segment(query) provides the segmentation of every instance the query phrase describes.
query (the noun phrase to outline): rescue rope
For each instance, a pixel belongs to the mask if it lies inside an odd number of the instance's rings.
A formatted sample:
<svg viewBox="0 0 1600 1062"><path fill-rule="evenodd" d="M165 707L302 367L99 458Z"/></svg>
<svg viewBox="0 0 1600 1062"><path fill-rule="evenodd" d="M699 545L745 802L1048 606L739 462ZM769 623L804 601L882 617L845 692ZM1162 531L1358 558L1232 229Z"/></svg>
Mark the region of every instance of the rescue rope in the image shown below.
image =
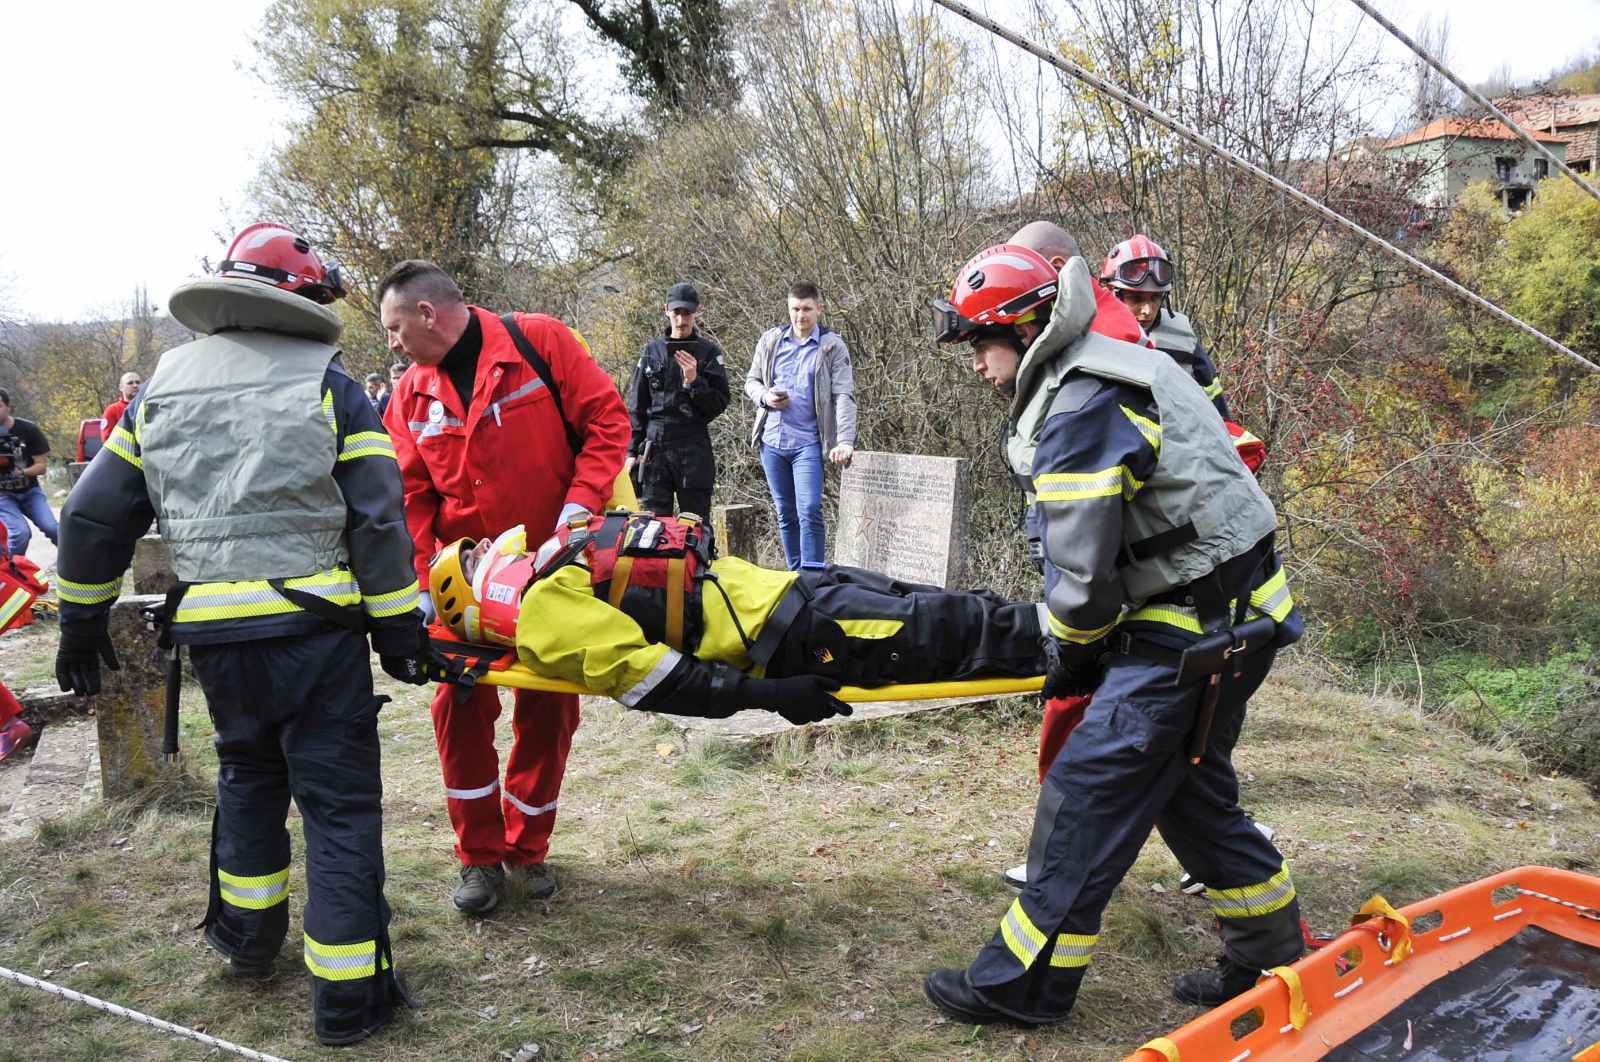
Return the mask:
<svg viewBox="0 0 1600 1062"><path fill-rule="evenodd" d="M0 977L104 1011L108 1013L213 1047L258 1062L286 1062L286 1060L248 1048L157 1018L45 981L0 966Z"/></svg>
<svg viewBox="0 0 1600 1062"><path fill-rule="evenodd" d="M1031 42L956 0L934 0L935 3L1009 42L1080 81L1249 174L1255 176L1327 220L1351 232L1455 294L1463 300L1514 327L1554 351L1571 358L1592 371L1600 372L1600 366L1404 251L1303 192L1100 77L1076 63Z"/></svg>
<svg viewBox="0 0 1600 1062"><path fill-rule="evenodd" d="M1600 910L1537 891L1518 886L1518 892L1523 895L1539 898L1576 911L1583 917L1600 921Z"/></svg>
<svg viewBox="0 0 1600 1062"><path fill-rule="evenodd" d="M1364 0L1350 0L1364 13L1383 27L1421 59L1443 76L1472 101L1486 110L1591 196L1600 202L1600 191L1537 141L1488 99L1466 84L1384 16Z"/></svg>

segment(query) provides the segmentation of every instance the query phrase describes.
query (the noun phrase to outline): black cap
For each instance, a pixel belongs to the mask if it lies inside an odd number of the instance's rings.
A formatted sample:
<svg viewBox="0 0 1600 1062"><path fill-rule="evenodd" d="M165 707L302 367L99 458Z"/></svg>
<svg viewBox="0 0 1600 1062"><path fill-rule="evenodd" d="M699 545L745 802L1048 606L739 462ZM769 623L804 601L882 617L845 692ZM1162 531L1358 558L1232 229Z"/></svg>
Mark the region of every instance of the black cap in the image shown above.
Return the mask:
<svg viewBox="0 0 1600 1062"><path fill-rule="evenodd" d="M374 382L383 382L384 378L378 373L374 372L368 374L365 381L369 383Z"/></svg>
<svg viewBox="0 0 1600 1062"><path fill-rule="evenodd" d="M679 282L669 289L666 296L666 306L668 310L686 309L691 311L698 310L700 303L700 298L696 289L690 284L686 282Z"/></svg>

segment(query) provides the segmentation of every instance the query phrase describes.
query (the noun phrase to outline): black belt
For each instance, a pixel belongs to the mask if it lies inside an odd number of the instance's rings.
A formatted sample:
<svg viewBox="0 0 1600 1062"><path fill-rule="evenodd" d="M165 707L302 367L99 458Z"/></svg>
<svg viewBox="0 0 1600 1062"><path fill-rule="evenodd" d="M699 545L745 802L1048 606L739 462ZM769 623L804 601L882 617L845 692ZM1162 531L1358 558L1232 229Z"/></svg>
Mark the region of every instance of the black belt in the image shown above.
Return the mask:
<svg viewBox="0 0 1600 1062"><path fill-rule="evenodd" d="M811 592L798 577L768 618L761 632L747 651L754 664L764 667L770 662L795 619L811 598Z"/></svg>

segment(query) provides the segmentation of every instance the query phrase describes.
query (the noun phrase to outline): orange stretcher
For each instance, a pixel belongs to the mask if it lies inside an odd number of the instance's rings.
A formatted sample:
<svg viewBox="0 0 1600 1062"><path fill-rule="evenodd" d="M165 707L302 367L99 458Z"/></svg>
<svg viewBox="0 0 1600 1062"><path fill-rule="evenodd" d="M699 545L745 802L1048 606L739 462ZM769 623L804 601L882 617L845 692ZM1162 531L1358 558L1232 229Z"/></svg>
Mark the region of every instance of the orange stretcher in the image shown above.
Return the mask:
<svg viewBox="0 0 1600 1062"><path fill-rule="evenodd" d="M1507 871L1396 910L1377 895L1352 920L1353 928L1292 966L1271 970L1255 988L1128 1055L1125 1062L1264 1062L1319 1059L1427 1062L1474 1058L1549 1059L1600 1062L1600 878L1537 865Z"/></svg>
<svg viewBox="0 0 1600 1062"><path fill-rule="evenodd" d="M586 695L594 692L572 682L540 676L520 662L513 651L504 647L481 645L462 641L442 625L432 625L428 630L433 646L448 657L470 664L461 681L465 686L478 683L515 688ZM1037 693L1043 687L1043 675L1025 678L986 678L957 681L901 684L870 688L846 686L833 694L848 703L896 701Z"/></svg>

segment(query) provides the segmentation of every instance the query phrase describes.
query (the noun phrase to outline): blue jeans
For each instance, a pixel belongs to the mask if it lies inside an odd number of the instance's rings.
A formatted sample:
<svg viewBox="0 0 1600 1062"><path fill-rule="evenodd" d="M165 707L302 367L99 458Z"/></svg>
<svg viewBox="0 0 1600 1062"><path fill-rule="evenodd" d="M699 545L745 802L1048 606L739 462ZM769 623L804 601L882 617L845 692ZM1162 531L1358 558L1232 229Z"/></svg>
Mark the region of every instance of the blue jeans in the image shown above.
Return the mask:
<svg viewBox="0 0 1600 1062"><path fill-rule="evenodd" d="M24 555L31 538L32 532L27 522L31 520L54 544L58 537L58 524L41 488L36 485L20 492L0 491L0 522L6 529L9 539L9 550L18 557Z"/></svg>
<svg viewBox="0 0 1600 1062"><path fill-rule="evenodd" d="M761 459L777 514L777 523L787 566L791 570L824 568L826 564L826 535L822 509L823 484L824 480L821 442L794 449L776 448L761 444Z"/></svg>

